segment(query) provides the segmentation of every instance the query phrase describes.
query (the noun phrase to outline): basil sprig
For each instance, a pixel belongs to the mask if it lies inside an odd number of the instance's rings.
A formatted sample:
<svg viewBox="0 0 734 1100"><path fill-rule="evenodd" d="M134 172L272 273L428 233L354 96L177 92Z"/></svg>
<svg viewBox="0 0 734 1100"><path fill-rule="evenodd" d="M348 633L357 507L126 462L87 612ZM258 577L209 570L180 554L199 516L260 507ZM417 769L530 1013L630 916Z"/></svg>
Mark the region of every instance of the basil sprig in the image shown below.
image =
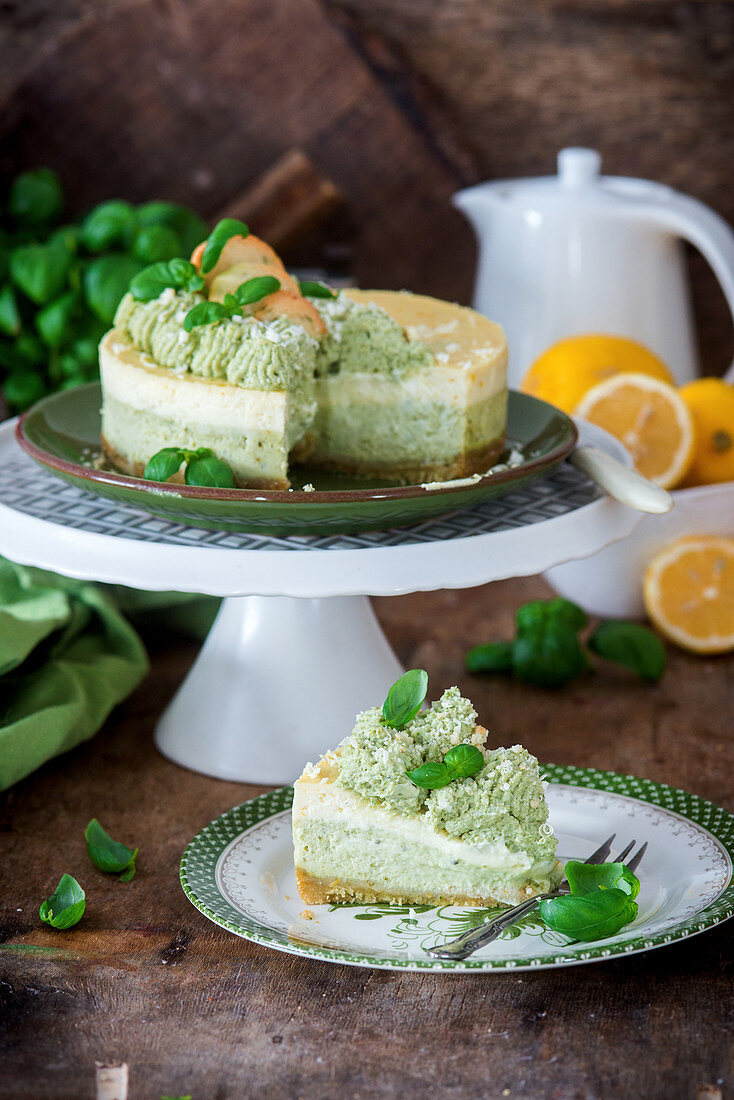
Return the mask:
<svg viewBox="0 0 734 1100"><path fill-rule="evenodd" d="M136 300L145 302L155 299L168 287L175 290L198 291L203 287L204 281L197 269L190 261L179 258L166 261L160 261L149 265L133 277L129 286L130 292Z"/></svg>
<svg viewBox="0 0 734 1100"><path fill-rule="evenodd" d="M12 413L22 411L45 394L99 378L98 343L113 320L119 301L128 290L132 279L147 265L189 255L194 247L207 236L207 226L191 211L175 204L155 201L137 207L118 199L96 205L78 224L61 223L64 201L61 183L52 170L41 168L22 173L11 184L2 210L0 234L0 389Z"/></svg>
<svg viewBox="0 0 734 1100"><path fill-rule="evenodd" d="M428 673L422 669L412 669L403 674L390 688L382 709L383 722L386 726L397 729L401 729L413 719L420 709L426 696L428 687Z"/></svg>
<svg viewBox="0 0 734 1100"><path fill-rule="evenodd" d="M590 664L578 634L589 623L585 612L569 600L559 598L550 600L534 600L520 607L516 614L516 637L511 641L492 642L476 645L466 655L467 670L475 674L510 673L521 681L545 688L560 687L588 670ZM664 644L653 632L638 624L619 622L605 622L596 628L587 641L588 648L592 653L625 666L651 684L660 679L665 669L666 657Z"/></svg>
<svg viewBox="0 0 734 1100"><path fill-rule="evenodd" d="M227 218L220 220L208 236L206 245L201 258L201 274L208 274L215 266L227 241L234 236L239 236L246 238L249 234L249 227L241 221Z"/></svg>
<svg viewBox="0 0 734 1100"><path fill-rule="evenodd" d="M130 849L125 845L112 839L94 817L85 828L85 835L88 856L95 867L106 873L120 874L120 881L125 882L132 880L136 871L135 863L139 849Z"/></svg>
<svg viewBox="0 0 734 1100"><path fill-rule="evenodd" d="M571 894L544 900L539 903L540 914L548 927L575 940L591 942L614 935L637 916L638 907L635 901L640 889L639 879L621 863L593 865L569 860L564 868Z"/></svg>
<svg viewBox="0 0 734 1100"><path fill-rule="evenodd" d="M199 303L188 311L184 319L184 329L190 333L194 327L208 324L240 314L244 306L249 305L277 291L281 285L280 281L272 276L257 276L242 283L233 294L226 294L222 303L209 301Z"/></svg>
<svg viewBox="0 0 734 1100"><path fill-rule="evenodd" d="M67 874L63 874L53 894L47 899L43 901L39 909L39 915L42 921L58 929L67 929L77 924L85 911L86 899L85 892L75 878Z"/></svg>
<svg viewBox="0 0 734 1100"><path fill-rule="evenodd" d="M484 756L476 746L462 743L453 747L446 753L442 762L426 763L406 773L416 786L430 790L439 789L460 778L468 778L478 773L484 765Z"/></svg>
<svg viewBox="0 0 734 1100"><path fill-rule="evenodd" d="M160 450L149 459L144 471L144 479L160 482L166 482L177 473L181 466L185 462L185 484L195 486L229 488L235 487L234 475L228 464L215 456L211 449L202 447L192 451L181 447L168 447Z"/></svg>
<svg viewBox="0 0 734 1100"><path fill-rule="evenodd" d="M303 296L307 297L325 299L337 299L337 294L327 286L321 282L304 280L299 282L299 288Z"/></svg>

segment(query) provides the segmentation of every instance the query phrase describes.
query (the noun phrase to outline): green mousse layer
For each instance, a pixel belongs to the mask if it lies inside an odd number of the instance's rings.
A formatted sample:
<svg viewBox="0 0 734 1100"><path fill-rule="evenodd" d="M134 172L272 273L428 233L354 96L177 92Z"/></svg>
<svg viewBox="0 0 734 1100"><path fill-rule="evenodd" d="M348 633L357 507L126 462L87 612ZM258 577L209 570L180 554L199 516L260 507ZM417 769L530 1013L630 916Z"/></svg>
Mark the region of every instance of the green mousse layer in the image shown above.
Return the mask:
<svg viewBox="0 0 734 1100"><path fill-rule="evenodd" d="M228 463L234 474L238 484L245 485L259 481L284 480L287 476L288 451L282 432L248 429L246 434L237 429L199 423L193 428L187 420L160 416L123 403L106 393L102 413L102 432L108 443L132 465L144 467L151 455L165 447L176 446L194 450L205 435L207 444L220 458Z"/></svg>
<svg viewBox="0 0 734 1100"><path fill-rule="evenodd" d="M198 294L165 290L158 298L148 302L139 302L126 294L116 313L115 327L123 332L132 345L149 356L156 365L182 373L223 380L246 388L269 390L312 391L318 344L300 327L283 318L266 324L251 318L232 318L194 327L190 333L185 332L183 322L187 312L204 299Z"/></svg>
<svg viewBox="0 0 734 1100"><path fill-rule="evenodd" d="M411 370L418 370L432 364L435 358L428 348L416 341L410 341L400 324L377 306L357 303L340 293L334 300L313 300L329 332L321 339L317 355L316 375L320 377L332 374L356 372L401 377Z"/></svg>
<svg viewBox="0 0 734 1100"><path fill-rule="evenodd" d="M436 399L432 392L409 392L397 379L382 378L376 383L365 383L362 375L342 374L337 377L327 376L317 381L316 394L318 409L315 425L317 451L342 459L370 463L376 468L384 461L421 464L436 464L450 461L458 454L469 453L487 446L490 441L502 438L506 422L507 393L503 391L471 406L468 411L463 406Z"/></svg>
<svg viewBox="0 0 734 1100"><path fill-rule="evenodd" d="M520 746L483 750L486 764L475 776L454 781L441 789L428 791L414 785L405 773L426 762L439 762L450 748L464 742L482 748L485 731L476 725L477 716L472 705L454 686L400 731L383 725L381 709L373 708L361 714L351 735L342 743L334 760L338 773L337 784L364 797L373 804L410 817L418 816L427 824L449 836L477 845L503 841L511 851L527 851L534 861L553 860L557 843L547 822L548 810L537 759Z"/></svg>

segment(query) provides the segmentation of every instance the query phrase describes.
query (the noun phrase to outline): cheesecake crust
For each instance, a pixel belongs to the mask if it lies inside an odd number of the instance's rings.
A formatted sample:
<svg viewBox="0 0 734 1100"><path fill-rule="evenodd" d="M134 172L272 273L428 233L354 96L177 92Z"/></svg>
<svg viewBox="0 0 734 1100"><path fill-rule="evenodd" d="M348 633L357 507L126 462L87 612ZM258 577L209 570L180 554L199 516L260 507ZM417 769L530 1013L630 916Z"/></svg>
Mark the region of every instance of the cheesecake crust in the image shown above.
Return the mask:
<svg viewBox="0 0 734 1100"><path fill-rule="evenodd" d="M528 900L536 891L529 893L526 887L508 888L501 899L491 896L483 897L460 895L450 896L433 894L429 892L413 892L397 894L382 890L369 883L337 879L320 878L297 866L296 877L299 896L306 904L336 904L353 902L398 904L445 905L491 908L514 904Z"/></svg>
<svg viewBox="0 0 734 1100"><path fill-rule="evenodd" d="M448 462L437 464L366 463L336 455L321 456L317 453L294 454L296 461L305 461L308 466L339 474L365 479L384 478L412 485L457 479L486 473L499 458L505 448L505 434L485 446L457 456Z"/></svg>

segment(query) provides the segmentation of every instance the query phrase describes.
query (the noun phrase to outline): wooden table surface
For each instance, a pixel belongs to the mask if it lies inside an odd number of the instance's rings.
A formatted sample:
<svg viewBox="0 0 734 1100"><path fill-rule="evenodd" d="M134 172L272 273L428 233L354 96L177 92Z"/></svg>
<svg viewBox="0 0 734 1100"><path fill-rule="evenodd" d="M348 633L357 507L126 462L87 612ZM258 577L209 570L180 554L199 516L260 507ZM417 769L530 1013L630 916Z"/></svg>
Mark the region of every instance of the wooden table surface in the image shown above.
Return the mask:
<svg viewBox="0 0 734 1100"><path fill-rule="evenodd" d="M733 922L678 945L617 961L548 972L454 976L359 969L293 957L243 941L209 923L184 897L178 881L178 860L187 841L209 820L259 789L191 774L160 758L150 739L155 721L195 655L196 645L160 636L151 642L152 673L94 740L42 769L6 794L1 817L0 1097L93 1098L95 1059L130 1063L130 1100L192 1094L194 1100L221 1098L513 1097L687 1099L731 1090ZM521 741L542 760L627 771L683 787L733 808L732 727L734 658L696 659L671 650L668 674L657 687L644 686L612 667L555 693L465 675L462 653L476 641L509 634L513 611L522 600L547 593L540 579L525 579L463 592L436 592L376 601L378 614L402 661L429 669L433 694L454 682L471 695L497 743ZM139 872L129 886L93 871L86 858L82 829L96 815L115 837L140 847ZM37 908L65 870L77 876L88 891L87 913L78 928L60 933L39 924Z"/></svg>

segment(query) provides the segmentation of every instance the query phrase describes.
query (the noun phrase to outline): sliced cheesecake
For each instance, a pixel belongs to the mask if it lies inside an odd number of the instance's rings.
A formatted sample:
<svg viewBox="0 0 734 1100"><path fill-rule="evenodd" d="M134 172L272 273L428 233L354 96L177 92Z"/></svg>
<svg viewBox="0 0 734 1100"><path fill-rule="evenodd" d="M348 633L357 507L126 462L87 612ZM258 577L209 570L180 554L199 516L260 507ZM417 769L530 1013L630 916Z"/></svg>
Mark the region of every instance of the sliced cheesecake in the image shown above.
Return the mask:
<svg viewBox="0 0 734 1100"><path fill-rule="evenodd" d="M389 728L379 707L361 713L351 735L314 765L309 764L296 782L292 814L296 873L299 892L305 902L312 904L352 901L487 906L518 902L553 888L561 877L538 761L521 747L487 749L487 731L478 724L472 704L453 687L402 729ZM426 762L440 762L455 745L472 745L481 752L480 769L473 776L457 779L438 789L423 789L408 776Z"/></svg>

